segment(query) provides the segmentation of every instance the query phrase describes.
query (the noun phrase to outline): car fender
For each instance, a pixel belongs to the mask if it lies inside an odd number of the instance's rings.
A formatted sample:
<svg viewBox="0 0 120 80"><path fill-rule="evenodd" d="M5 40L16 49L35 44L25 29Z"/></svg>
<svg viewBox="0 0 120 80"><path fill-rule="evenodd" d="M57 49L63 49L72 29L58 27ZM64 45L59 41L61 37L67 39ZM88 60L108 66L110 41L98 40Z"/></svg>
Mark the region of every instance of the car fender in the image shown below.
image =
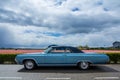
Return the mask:
<svg viewBox="0 0 120 80"><path fill-rule="evenodd" d="M93 62L89 60L79 60L78 59L77 64L81 62L90 62L88 63L93 64Z"/></svg>
<svg viewBox="0 0 120 80"><path fill-rule="evenodd" d="M37 65L38 65L36 60L33 58L24 58L22 61L23 64L24 60L33 60L36 64Z"/></svg>

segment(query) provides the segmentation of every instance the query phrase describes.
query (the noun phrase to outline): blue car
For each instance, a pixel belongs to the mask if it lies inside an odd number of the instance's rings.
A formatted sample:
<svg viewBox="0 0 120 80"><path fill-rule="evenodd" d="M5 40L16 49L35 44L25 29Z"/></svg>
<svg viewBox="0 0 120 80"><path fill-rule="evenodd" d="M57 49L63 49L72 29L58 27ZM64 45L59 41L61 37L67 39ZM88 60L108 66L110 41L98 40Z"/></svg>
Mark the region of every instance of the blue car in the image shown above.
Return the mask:
<svg viewBox="0 0 120 80"><path fill-rule="evenodd" d="M85 53L77 48L69 46L50 46L52 47L48 47L44 52L34 53L20 54L16 56L15 61L19 64L24 64L25 69L29 70L33 69L38 66L77 66L81 69L85 70L89 68L91 64L104 64L109 62L109 57L105 54L89 53Z"/></svg>

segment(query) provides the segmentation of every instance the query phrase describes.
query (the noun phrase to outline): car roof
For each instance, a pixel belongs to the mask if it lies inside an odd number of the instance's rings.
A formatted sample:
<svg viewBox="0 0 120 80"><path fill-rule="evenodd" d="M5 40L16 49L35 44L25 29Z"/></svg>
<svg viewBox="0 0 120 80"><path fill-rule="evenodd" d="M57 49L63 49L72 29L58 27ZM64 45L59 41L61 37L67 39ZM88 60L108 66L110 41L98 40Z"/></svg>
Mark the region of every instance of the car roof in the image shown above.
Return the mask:
<svg viewBox="0 0 120 80"><path fill-rule="evenodd" d="M56 48L58 47L61 48L74 48L76 47L68 46L50 46Z"/></svg>
<svg viewBox="0 0 120 80"><path fill-rule="evenodd" d="M54 45L49 45L48 48L50 47L57 46L59 45L56 45L52 44Z"/></svg>

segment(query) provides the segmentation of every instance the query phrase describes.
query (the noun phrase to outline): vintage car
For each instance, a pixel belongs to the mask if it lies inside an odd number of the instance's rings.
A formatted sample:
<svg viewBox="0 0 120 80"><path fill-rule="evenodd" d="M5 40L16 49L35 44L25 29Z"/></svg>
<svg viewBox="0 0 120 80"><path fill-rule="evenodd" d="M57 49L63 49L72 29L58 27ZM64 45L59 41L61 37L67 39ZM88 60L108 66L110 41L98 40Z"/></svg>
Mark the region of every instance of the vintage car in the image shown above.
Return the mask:
<svg viewBox="0 0 120 80"><path fill-rule="evenodd" d="M20 54L16 56L15 61L19 64L24 64L25 69L29 70L33 69L38 66L78 66L78 68L85 70L89 68L91 64L104 64L109 62L109 57L105 54L89 53L85 53L77 48L69 46L52 46L48 48L43 52L34 53Z"/></svg>

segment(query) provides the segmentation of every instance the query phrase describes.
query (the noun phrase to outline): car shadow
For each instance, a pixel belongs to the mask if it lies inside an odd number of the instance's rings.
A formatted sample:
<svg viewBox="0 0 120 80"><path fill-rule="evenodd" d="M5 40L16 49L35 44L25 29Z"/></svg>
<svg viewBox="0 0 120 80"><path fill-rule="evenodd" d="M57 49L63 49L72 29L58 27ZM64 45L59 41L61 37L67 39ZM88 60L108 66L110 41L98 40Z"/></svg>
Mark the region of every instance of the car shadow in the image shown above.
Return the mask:
<svg viewBox="0 0 120 80"><path fill-rule="evenodd" d="M18 72L22 72L33 73L94 73L107 72L120 72L116 70L107 66L92 66L87 70L80 70L76 67L39 67L35 69L31 70L27 70L24 68L23 68L19 70L18 71Z"/></svg>

